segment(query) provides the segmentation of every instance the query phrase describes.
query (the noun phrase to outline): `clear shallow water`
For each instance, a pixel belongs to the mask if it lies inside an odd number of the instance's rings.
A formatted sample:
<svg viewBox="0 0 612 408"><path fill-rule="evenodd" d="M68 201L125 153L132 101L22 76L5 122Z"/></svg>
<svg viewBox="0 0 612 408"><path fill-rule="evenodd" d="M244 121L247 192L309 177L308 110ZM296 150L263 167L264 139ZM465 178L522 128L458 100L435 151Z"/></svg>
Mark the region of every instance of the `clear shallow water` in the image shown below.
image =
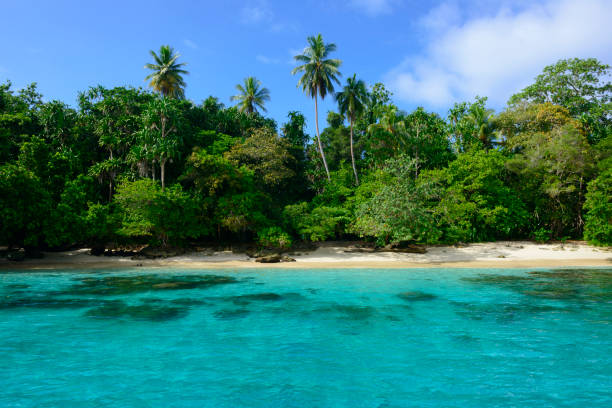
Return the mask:
<svg viewBox="0 0 612 408"><path fill-rule="evenodd" d="M0 407L572 407L612 407L612 269L551 270L299 270L187 271L138 268L134 270L86 272L1 273L0 278Z"/></svg>

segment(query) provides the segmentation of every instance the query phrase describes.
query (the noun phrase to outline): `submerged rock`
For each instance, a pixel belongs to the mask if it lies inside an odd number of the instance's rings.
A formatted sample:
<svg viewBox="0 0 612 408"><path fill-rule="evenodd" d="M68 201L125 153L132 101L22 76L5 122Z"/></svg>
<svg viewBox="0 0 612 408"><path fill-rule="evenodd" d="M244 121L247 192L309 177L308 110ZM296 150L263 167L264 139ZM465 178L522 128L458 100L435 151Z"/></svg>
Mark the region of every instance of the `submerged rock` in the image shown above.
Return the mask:
<svg viewBox="0 0 612 408"><path fill-rule="evenodd" d="M209 305L209 303L203 300L190 298L178 298L180 299L175 299L171 300L171 303L183 306Z"/></svg>
<svg viewBox="0 0 612 408"><path fill-rule="evenodd" d="M99 307L88 310L85 314L90 317L101 318L119 318L126 317L139 320L160 321L169 320L183 317L187 312L186 308L166 306L162 306L150 304L143 304L135 306L128 305L121 301L117 301L112 303Z"/></svg>
<svg viewBox="0 0 612 408"><path fill-rule="evenodd" d="M423 292L419 291L407 291L409 292L404 292L397 295L400 298L406 301L424 301L433 300L437 298L437 296L436 295Z"/></svg>
<svg viewBox="0 0 612 408"><path fill-rule="evenodd" d="M530 297L557 300L571 300L583 302L603 302L612 301L612 273L606 269L558 269L552 270L532 271L523 276L517 275L495 275L485 274L475 277L463 278L464 281L481 284L495 285Z"/></svg>
<svg viewBox="0 0 612 408"><path fill-rule="evenodd" d="M27 308L52 309L75 309L95 306L106 305L110 301L98 299L58 298L50 296L45 294L46 295L23 296L7 296L4 298L0 299L0 309Z"/></svg>
<svg viewBox="0 0 612 408"><path fill-rule="evenodd" d="M6 286L7 288L16 289L25 289L30 287L30 285L26 284L21 284L18 283L14 284L10 284Z"/></svg>
<svg viewBox="0 0 612 408"><path fill-rule="evenodd" d="M323 313L334 313L339 319L346 320L354 320L359 321L368 319L374 315L376 311L375 307L364 305L365 306L359 305L331 304L333 305L318 308L311 311L316 314ZM312 312L307 312L305 313L309 314Z"/></svg>
<svg viewBox="0 0 612 408"><path fill-rule="evenodd" d="M232 301L235 303L243 304L247 304L253 301L277 301L283 298L281 295L274 293L258 293L256 294L250 294L234 296L225 299Z"/></svg>
<svg viewBox="0 0 612 408"><path fill-rule="evenodd" d="M151 291L170 290L181 290L203 288L225 284L237 283L239 281L233 277L212 275L196 276L191 275L183 276L135 275L137 276L112 276L80 279L80 283L72 286L66 290L54 293L57 295L81 295L85 294L90 295L118 295Z"/></svg>
<svg viewBox="0 0 612 408"><path fill-rule="evenodd" d="M249 313L250 312L246 309L224 309L218 311L214 313L214 316L219 319L226 320L241 318L246 317Z"/></svg>

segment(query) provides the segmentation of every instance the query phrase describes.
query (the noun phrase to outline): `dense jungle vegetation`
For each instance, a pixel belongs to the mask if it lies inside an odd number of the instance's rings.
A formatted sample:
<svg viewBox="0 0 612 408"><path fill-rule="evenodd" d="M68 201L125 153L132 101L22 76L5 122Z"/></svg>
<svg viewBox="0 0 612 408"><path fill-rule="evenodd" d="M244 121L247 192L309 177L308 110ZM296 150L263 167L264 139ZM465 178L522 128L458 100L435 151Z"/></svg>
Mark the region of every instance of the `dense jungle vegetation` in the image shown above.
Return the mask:
<svg viewBox="0 0 612 408"><path fill-rule="evenodd" d="M312 100L318 117L313 137L305 133L305 116L291 110L281 125L263 115L271 93L253 76L237 86L236 105L228 107L212 96L198 104L183 97L188 73L172 47L162 46L146 67L149 71L150 90L120 87L114 88L93 87L80 93L76 109L58 100L45 102L34 84L17 91L7 82L0 86L0 245L44 249L135 243L184 246L192 242L256 242L263 246L288 247L298 241L317 241L361 238L382 244L403 242L448 243L519 239L584 239L599 245L612 244L612 89L609 66L594 59L567 59L546 67L533 83L511 97L505 109L497 114L488 108L485 96L453 105L445 118L422 108L407 113L398 108L382 82L368 86L354 74L341 83L341 60L331 58L337 47L318 36L311 37L293 72L300 89ZM319 133L318 101L334 97L338 110L326 112L325 125Z"/></svg>

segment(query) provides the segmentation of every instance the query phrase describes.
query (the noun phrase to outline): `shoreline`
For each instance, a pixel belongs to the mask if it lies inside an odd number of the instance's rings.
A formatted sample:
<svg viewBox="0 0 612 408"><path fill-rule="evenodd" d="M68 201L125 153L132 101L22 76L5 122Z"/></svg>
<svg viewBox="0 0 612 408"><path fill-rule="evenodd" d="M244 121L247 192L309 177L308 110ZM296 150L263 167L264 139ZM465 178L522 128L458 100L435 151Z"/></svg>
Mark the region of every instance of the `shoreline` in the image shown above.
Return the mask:
<svg viewBox="0 0 612 408"><path fill-rule="evenodd" d="M136 260L127 257L95 256L89 255L88 249L50 253L46 253L43 259L29 259L19 262L0 260L0 272L13 270L28 271L59 269L101 269L149 267L189 269L255 269L259 268L278 269L344 269L367 268L371 269L460 268L491 268L502 269L511 268L612 267L612 247L595 247L582 242L573 241L564 243L542 244L525 241L504 241L499 242L469 244L461 247L449 246L429 246L425 254L385 252L367 253L347 252L351 243L328 242L322 243L316 250L292 255L296 262L266 263L258 263L244 254L237 254L230 251L221 251L209 253L194 252L172 258Z"/></svg>

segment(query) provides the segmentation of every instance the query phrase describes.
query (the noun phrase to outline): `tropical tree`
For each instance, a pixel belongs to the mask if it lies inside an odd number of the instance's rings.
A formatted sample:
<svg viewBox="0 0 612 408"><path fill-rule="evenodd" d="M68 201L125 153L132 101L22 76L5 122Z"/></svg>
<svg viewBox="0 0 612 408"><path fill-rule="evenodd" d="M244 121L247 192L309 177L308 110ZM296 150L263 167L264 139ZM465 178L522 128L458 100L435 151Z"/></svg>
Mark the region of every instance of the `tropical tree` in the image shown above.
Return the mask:
<svg viewBox="0 0 612 408"><path fill-rule="evenodd" d="M364 80L356 80L356 74L354 74L352 78L348 78L347 82L342 91L336 94L336 100L338 104L340 113L346 115L350 123L350 148L352 164L356 184L360 184L359 183L355 162L353 143L354 125L357 117L363 113L368 101L368 93Z"/></svg>
<svg viewBox="0 0 612 408"><path fill-rule="evenodd" d="M582 59L574 58L572 59L563 59L552 65L545 67L542 73L535 78L535 82L510 98L509 107L514 108L522 104L539 104L550 103L567 108L571 116L579 120L587 133L588 143L595 144L612 133L612 116L610 112L612 108L612 94L611 67L593 58Z"/></svg>
<svg viewBox="0 0 612 408"><path fill-rule="evenodd" d="M292 75L299 73L303 73L298 82L298 86L309 96L315 99L315 117L317 137L319 149L327 175L329 181L331 179L329 170L321 142L318 121L318 95L323 100L328 93L334 94L334 83L341 84L337 76L340 76L339 67L342 62L341 60L328 58L329 54L336 50L336 45L332 43L325 43L320 33L316 36L311 36L307 38L308 46L304 49L302 54L294 56L295 61L303 64L296 67L292 70Z"/></svg>
<svg viewBox="0 0 612 408"><path fill-rule="evenodd" d="M155 161L159 161L162 192L165 188L165 172L167 162L178 156L180 152L180 147L183 143L181 130L183 119L179 106L180 102L164 98L160 98L153 101L146 107L141 116L143 127L139 134L140 143L151 147L150 149L151 155L154 161L152 164L153 170L155 165Z"/></svg>
<svg viewBox="0 0 612 408"><path fill-rule="evenodd" d="M160 92L163 97L170 97L180 99L184 98L184 88L186 85L182 76L190 73L182 68L187 63L176 63L181 54L175 53L173 48L168 45L161 46L158 54L151 50L150 53L154 60L154 64L148 63L144 67L152 71L144 80L150 80L149 86L153 88L155 91Z"/></svg>
<svg viewBox="0 0 612 408"><path fill-rule="evenodd" d="M382 108L379 114L378 122L370 124L367 128L368 142L368 153L373 161L380 165L389 157L398 155L407 148L404 136L405 134L405 125L403 112L398 111L397 107L393 105L389 105Z"/></svg>
<svg viewBox="0 0 612 408"><path fill-rule="evenodd" d="M230 98L231 101L238 101L237 105L240 111L250 114L257 112L257 106L263 111L266 112L264 105L265 102L270 100L269 90L265 87L261 87L261 82L254 77L251 76L244 79L244 84L237 84L235 88L239 91L239 95L235 95Z"/></svg>

